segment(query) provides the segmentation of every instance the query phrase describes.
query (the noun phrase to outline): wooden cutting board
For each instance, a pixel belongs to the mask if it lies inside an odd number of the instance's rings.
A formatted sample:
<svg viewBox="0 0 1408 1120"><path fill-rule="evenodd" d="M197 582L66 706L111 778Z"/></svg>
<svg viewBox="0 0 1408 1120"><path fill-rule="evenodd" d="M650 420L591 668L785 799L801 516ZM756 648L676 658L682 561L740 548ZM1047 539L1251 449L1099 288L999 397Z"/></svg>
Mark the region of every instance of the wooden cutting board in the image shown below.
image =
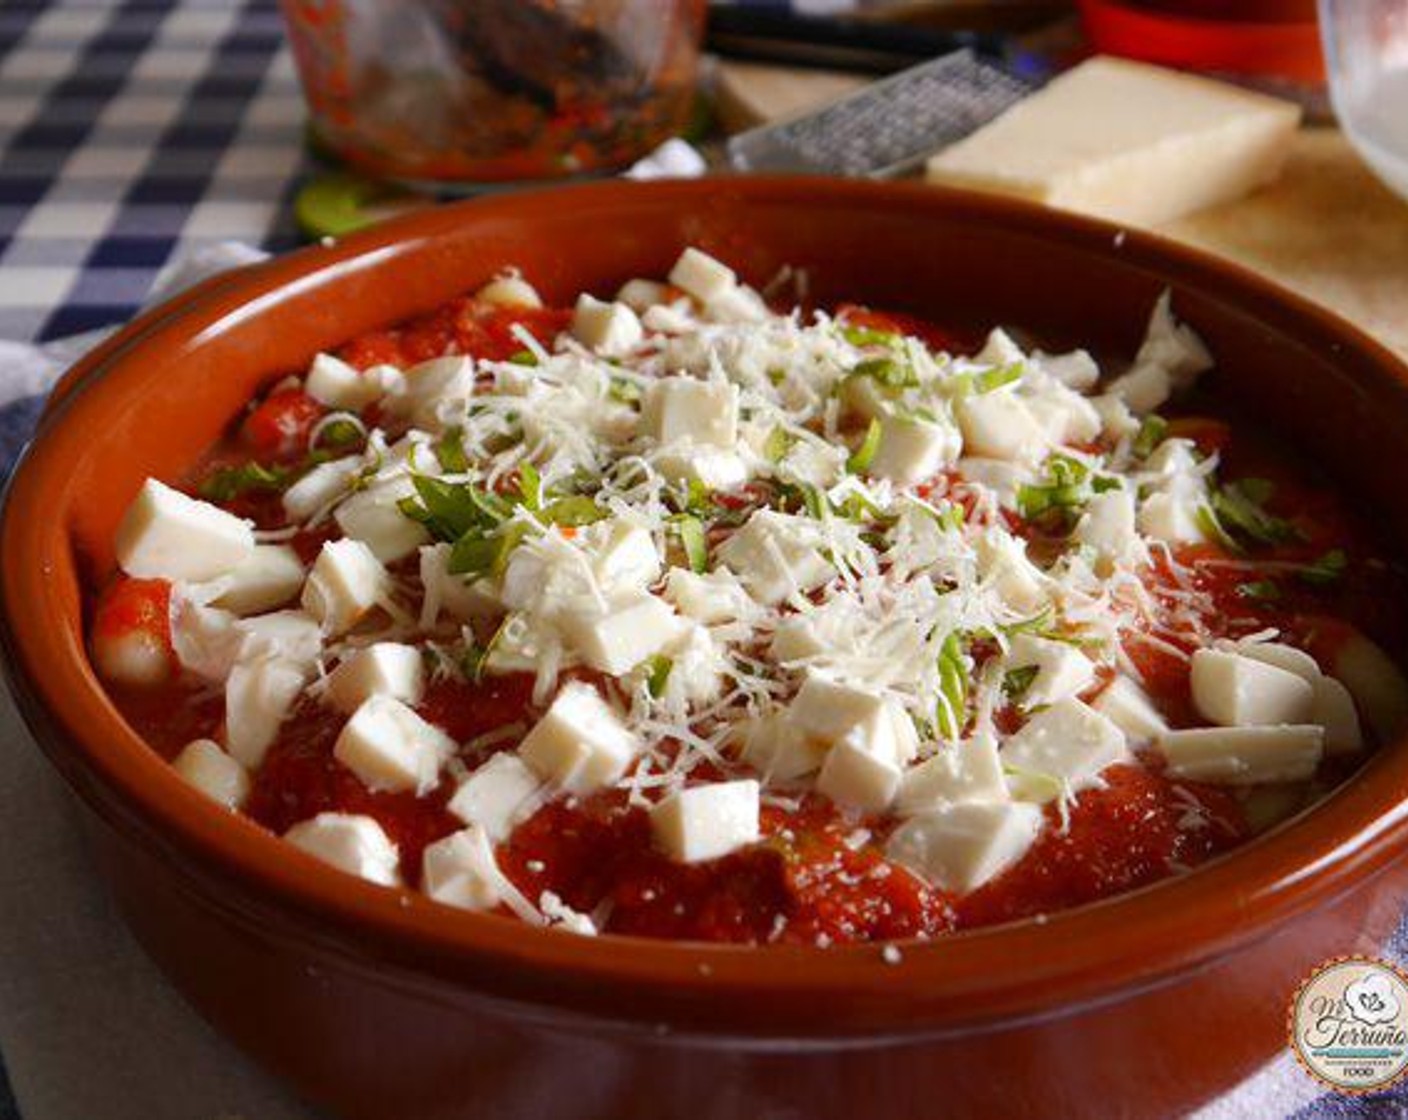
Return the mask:
<svg viewBox="0 0 1408 1120"><path fill-rule="evenodd" d="M1236 261L1345 316L1408 358L1408 204L1378 182L1337 129L1312 128L1301 131L1281 180L1241 200L1184 218L1158 230L1170 237ZM731 131L795 115L856 89L864 80L851 75L732 63L719 67L720 116Z"/></svg>

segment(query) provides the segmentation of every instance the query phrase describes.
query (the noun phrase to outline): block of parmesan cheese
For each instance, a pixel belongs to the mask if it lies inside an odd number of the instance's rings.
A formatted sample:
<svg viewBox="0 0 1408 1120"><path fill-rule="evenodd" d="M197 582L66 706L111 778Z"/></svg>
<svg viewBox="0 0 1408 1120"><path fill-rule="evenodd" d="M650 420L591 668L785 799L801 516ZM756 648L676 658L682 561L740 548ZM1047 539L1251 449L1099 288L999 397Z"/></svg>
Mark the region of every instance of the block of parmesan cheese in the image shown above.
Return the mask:
<svg viewBox="0 0 1408 1120"><path fill-rule="evenodd" d="M941 151L927 162L927 178L934 183L1021 196L1057 207L1136 225L1155 225L1244 194L1278 176L1300 118L1299 106L1196 76L1121 59L1097 57L1075 67L968 137Z"/></svg>

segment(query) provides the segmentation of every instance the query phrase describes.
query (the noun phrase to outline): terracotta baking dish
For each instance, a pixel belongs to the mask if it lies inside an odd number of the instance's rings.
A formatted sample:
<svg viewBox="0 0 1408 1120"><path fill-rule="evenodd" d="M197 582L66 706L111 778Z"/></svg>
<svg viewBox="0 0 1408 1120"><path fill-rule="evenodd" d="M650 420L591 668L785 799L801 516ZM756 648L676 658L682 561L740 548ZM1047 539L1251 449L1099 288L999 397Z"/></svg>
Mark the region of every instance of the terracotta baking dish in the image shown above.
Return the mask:
<svg viewBox="0 0 1408 1120"><path fill-rule="evenodd" d="M756 283L787 264L806 268L818 299L854 299L955 323L1019 323L1053 345L1089 344L1113 354L1132 354L1152 300L1165 285L1220 358L1215 387L1327 466L1382 522L1398 548L1408 535L1396 462L1408 442L1408 370L1381 347L1338 320L1241 271L1143 235L1014 203L915 187L811 180L762 179L587 187L445 207L222 279L138 320L71 374L10 488L0 531L5 657L12 687L39 742L83 802L96 856L134 931L186 997L225 1034L308 1097L347 1117L721 1118L750 1117L1171 1115L1210 1097L1279 1051L1292 986L1321 958L1377 947L1400 912L1408 837L1408 741L1388 747L1315 812L1192 876L1073 913L909 947L891 964L876 947L817 950L719 948L623 939L592 940L446 909L326 870L243 820L213 811L124 725L87 665L83 644L84 590L110 570L113 526L144 476L179 477L259 386L349 336L424 310L513 263L559 301L583 288L605 291L631 275L659 275L687 242L735 262Z"/></svg>

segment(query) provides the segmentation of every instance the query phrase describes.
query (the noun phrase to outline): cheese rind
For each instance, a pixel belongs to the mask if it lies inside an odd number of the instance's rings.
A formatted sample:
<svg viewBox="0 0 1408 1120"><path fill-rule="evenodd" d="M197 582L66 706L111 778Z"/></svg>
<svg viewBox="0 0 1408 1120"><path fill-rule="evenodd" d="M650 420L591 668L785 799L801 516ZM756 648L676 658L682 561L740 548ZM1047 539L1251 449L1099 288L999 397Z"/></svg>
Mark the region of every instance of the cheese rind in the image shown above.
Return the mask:
<svg viewBox="0 0 1408 1120"><path fill-rule="evenodd" d="M1301 115L1297 105L1190 75L1121 59L1096 57L1068 71L979 130L929 159L927 174L929 181L1031 198L1053 206L1135 224L1157 224L1242 195L1278 176Z"/></svg>

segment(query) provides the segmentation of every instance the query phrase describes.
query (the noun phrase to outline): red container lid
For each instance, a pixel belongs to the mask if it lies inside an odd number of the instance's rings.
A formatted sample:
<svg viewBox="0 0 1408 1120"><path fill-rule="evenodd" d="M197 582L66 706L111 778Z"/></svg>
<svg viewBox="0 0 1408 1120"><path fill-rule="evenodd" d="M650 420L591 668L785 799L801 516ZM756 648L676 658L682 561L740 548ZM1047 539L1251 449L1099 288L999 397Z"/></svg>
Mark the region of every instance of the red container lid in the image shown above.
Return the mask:
<svg viewBox="0 0 1408 1120"><path fill-rule="evenodd" d="M1305 82L1324 82L1324 67L1313 0L1085 0L1079 0L1088 36L1097 51L1171 66L1285 78Z"/></svg>

